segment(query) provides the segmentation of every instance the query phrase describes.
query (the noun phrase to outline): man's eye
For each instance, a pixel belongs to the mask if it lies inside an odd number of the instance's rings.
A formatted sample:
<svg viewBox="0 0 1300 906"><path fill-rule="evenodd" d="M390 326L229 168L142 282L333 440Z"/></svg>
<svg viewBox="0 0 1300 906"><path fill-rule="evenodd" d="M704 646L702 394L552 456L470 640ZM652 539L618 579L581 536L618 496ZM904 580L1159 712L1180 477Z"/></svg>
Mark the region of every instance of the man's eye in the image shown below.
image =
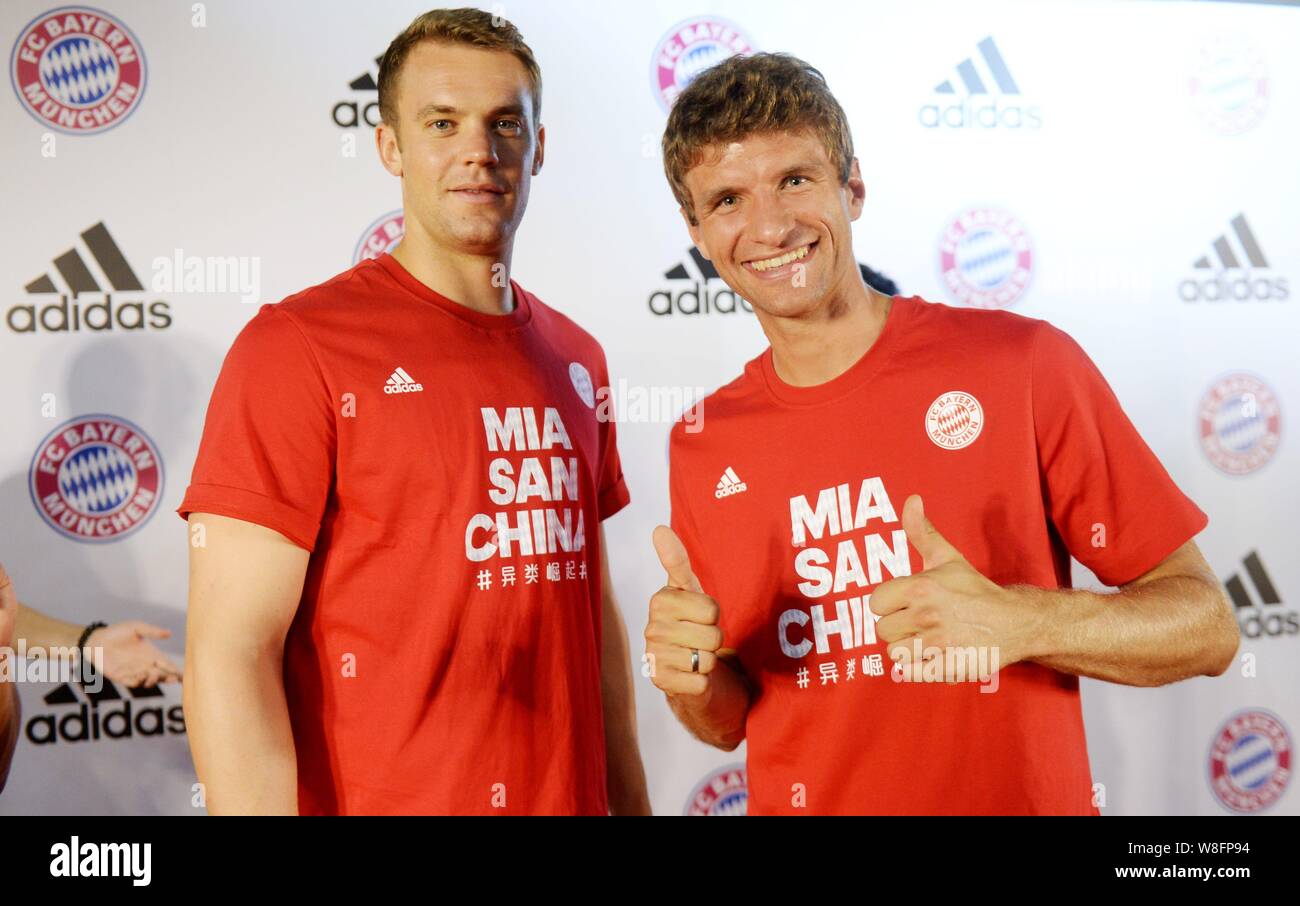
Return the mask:
<svg viewBox="0 0 1300 906"><path fill-rule="evenodd" d="M718 205L720 207L725 207L734 206L735 202L738 200L736 196L732 195L728 195L720 199Z"/></svg>
<svg viewBox="0 0 1300 906"><path fill-rule="evenodd" d="M807 182L807 177L798 175L789 177L788 182L791 185L796 185L796 180Z"/></svg>
<svg viewBox="0 0 1300 906"><path fill-rule="evenodd" d="M502 128L512 130L518 130L522 128L521 123L513 120L499 120L497 124L498 128Z"/></svg>
<svg viewBox="0 0 1300 906"><path fill-rule="evenodd" d="M445 129L450 127L451 124L449 120L441 119L432 122L431 125L436 129L440 131L445 131Z"/></svg>

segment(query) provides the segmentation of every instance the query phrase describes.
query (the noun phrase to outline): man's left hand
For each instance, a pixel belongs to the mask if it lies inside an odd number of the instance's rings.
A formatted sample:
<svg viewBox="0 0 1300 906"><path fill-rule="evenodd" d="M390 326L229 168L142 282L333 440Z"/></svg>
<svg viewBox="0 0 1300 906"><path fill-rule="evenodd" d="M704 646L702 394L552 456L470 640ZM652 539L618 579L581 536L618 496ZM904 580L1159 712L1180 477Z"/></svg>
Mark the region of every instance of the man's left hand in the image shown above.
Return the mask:
<svg viewBox="0 0 1300 906"><path fill-rule="evenodd" d="M876 587L870 597L870 609L880 617L876 627L877 638L887 643L889 656L895 663L895 675L906 681L956 681L988 678L960 674L952 668L968 662L944 655L946 650L975 648L982 664L993 664L993 671L1031 656L1044 614L1022 593L997 585L975 569L955 547L941 535L925 515L921 496L912 494L904 503L902 524L909 541L923 557L923 572L889 580ZM938 666L926 668L925 661L936 656L942 664L941 677Z"/></svg>

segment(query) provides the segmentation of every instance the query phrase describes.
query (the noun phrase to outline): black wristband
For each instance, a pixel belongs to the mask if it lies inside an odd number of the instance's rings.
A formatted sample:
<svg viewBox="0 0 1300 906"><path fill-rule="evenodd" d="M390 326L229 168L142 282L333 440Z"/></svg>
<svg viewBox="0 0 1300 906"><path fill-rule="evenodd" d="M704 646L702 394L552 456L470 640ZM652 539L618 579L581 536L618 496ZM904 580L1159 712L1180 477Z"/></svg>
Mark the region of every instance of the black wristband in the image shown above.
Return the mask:
<svg viewBox="0 0 1300 906"><path fill-rule="evenodd" d="M77 649L83 653L90 636L94 631L100 628L106 628L108 624L101 621L96 621L85 627L78 641Z"/></svg>

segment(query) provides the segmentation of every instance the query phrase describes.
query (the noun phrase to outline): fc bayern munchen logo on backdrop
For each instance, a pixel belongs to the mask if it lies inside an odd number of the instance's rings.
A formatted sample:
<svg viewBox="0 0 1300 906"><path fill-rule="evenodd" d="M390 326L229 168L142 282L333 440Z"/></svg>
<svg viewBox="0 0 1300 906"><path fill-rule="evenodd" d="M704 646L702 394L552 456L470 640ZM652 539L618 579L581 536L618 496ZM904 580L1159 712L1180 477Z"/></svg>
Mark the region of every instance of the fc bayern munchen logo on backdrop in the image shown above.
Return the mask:
<svg viewBox="0 0 1300 906"><path fill-rule="evenodd" d="M390 253L404 236L404 213L401 209L385 214L367 227L354 251L353 264L358 264L365 260L375 258L384 253Z"/></svg>
<svg viewBox="0 0 1300 906"><path fill-rule="evenodd" d="M1287 728L1275 714L1262 709L1250 709L1237 712L1221 726L1212 744L1209 755L1209 772L1212 791L1221 804L1234 811L1245 813L1258 812L1274 804L1285 792L1291 776L1292 742Z"/></svg>
<svg viewBox="0 0 1300 906"><path fill-rule="evenodd" d="M156 445L141 429L125 419L111 415L95 414L76 417L51 431L35 451L29 474L29 488L33 502L43 519L58 533L80 542L112 542L130 535L151 518L158 508L163 485L163 464Z"/></svg>
<svg viewBox="0 0 1300 906"><path fill-rule="evenodd" d="M1202 448L1213 465L1228 474L1243 475L1256 471L1270 461L1279 446L1281 437L1281 417L1279 401L1269 386L1253 375L1239 371L1223 377L1215 382L1204 395L1198 408L1199 435Z"/></svg>
<svg viewBox="0 0 1300 906"><path fill-rule="evenodd" d="M147 68L141 44L121 19L87 6L67 6L44 12L22 29L11 53L10 80L22 106L43 125L74 136L103 132L121 123L137 109L146 86Z"/></svg>
<svg viewBox="0 0 1300 906"><path fill-rule="evenodd" d="M651 79L656 98L662 108L667 112L678 96L700 72L732 56L753 54L756 50L753 42L736 24L716 16L697 16L679 22L662 37L656 46L651 60Z"/></svg>
<svg viewBox="0 0 1300 906"><path fill-rule="evenodd" d="M684 812L685 816L745 816L747 812L747 776L744 764L733 764L712 771L691 792Z"/></svg>
<svg viewBox="0 0 1300 906"><path fill-rule="evenodd" d="M968 209L953 220L945 230L939 244L939 267L942 281L951 298L964 305L979 308L1007 308L1016 303L1024 294L1032 277L1033 251L1027 232L1017 219L1005 211L988 207Z"/></svg>
<svg viewBox="0 0 1300 906"><path fill-rule="evenodd" d="M1267 66L1259 51L1244 37L1237 35L1220 35L1200 46L1195 65L1195 70L1189 81L1189 92L1196 111L1209 128L1222 135L1236 135L1250 130L1261 121L1268 107L1270 78Z"/></svg>
<svg viewBox="0 0 1300 906"><path fill-rule="evenodd" d="M352 254L352 264L359 264L363 261L393 251L406 233L406 219L401 211L390 211L366 227Z"/></svg>

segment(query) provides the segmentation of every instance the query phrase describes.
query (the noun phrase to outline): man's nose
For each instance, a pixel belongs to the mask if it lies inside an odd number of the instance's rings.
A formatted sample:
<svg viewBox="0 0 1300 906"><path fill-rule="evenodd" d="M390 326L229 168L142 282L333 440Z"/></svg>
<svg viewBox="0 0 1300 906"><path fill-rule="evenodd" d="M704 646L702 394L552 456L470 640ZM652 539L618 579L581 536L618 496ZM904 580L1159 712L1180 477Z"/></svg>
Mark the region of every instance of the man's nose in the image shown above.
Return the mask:
<svg viewBox="0 0 1300 906"><path fill-rule="evenodd" d="M781 199L772 197L760 197L755 199L751 209L751 217L748 225L751 237L757 242L777 248L783 244L785 238L792 230L794 226L793 214Z"/></svg>
<svg viewBox="0 0 1300 906"><path fill-rule="evenodd" d="M465 145L462 152L465 163L487 166L494 166L499 163L499 159L493 134L485 126L468 130Z"/></svg>

